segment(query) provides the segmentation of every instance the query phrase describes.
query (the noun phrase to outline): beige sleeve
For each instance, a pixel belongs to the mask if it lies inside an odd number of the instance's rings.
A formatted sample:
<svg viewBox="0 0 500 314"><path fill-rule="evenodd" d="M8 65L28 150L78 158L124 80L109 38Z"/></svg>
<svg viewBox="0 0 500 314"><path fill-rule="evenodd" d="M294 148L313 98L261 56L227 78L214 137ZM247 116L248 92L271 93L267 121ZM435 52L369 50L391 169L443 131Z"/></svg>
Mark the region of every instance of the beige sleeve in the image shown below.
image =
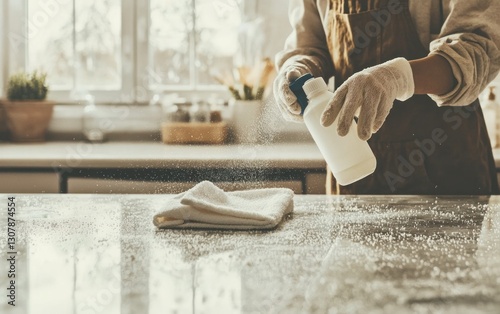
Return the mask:
<svg viewBox="0 0 500 314"><path fill-rule="evenodd" d="M276 55L276 64L278 71L286 70L288 67L296 65L305 67L316 77L323 77L327 81L333 74L333 67L326 39L325 32L318 8L315 0L289 0L289 17L293 30L286 41L284 50L280 52Z"/></svg>
<svg viewBox="0 0 500 314"><path fill-rule="evenodd" d="M465 106L471 104L497 75L500 69L500 0L450 0L450 13L443 27L439 38L430 44L431 54L437 54L442 56L450 62L455 77L458 83L454 89L445 95L429 95L436 101L439 106Z"/></svg>

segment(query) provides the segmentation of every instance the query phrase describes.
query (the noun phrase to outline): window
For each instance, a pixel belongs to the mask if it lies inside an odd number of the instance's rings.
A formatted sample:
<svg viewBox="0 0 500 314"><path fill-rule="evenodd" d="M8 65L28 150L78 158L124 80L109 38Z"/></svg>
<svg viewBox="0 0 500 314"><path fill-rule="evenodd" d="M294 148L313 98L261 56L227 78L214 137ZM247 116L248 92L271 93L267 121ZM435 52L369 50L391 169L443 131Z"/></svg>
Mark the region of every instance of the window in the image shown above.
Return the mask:
<svg viewBox="0 0 500 314"><path fill-rule="evenodd" d="M124 102L147 101L152 93L160 91L226 91L211 77L214 69L230 69L239 48L238 41L239 27L244 18L243 12L248 13L249 5L240 0L8 0L7 4L8 20L9 74L23 69L30 70L40 69L47 72L51 91L50 98L60 101L71 101L74 92L88 91L94 95L99 102Z"/></svg>
<svg viewBox="0 0 500 314"><path fill-rule="evenodd" d="M45 0L28 0L28 8L27 12L29 32L37 32L27 41L27 66L28 70L42 69L50 73L50 82L53 90L71 90L77 88L92 90L116 90L121 89L121 5L120 0L80 0L61 5L54 11L53 18L45 22L44 29L34 29L36 21L42 18L40 14L44 9Z"/></svg>
<svg viewBox="0 0 500 314"><path fill-rule="evenodd" d="M3 88L7 73L5 66L7 63L5 51L6 44L6 40L7 36L3 36L0 40L0 97L4 97L4 92ZM5 34L6 22L7 22L5 18L5 12L6 2L1 2L0 5L0 34Z"/></svg>
<svg viewBox="0 0 500 314"><path fill-rule="evenodd" d="M226 1L202 0L177 0L173 1L157 0L150 0L150 46L149 65L155 72L160 74L159 80L166 85L173 85L194 86L215 84L210 75L210 68L230 65L238 49L237 29L241 22L241 16L240 12L241 0Z"/></svg>

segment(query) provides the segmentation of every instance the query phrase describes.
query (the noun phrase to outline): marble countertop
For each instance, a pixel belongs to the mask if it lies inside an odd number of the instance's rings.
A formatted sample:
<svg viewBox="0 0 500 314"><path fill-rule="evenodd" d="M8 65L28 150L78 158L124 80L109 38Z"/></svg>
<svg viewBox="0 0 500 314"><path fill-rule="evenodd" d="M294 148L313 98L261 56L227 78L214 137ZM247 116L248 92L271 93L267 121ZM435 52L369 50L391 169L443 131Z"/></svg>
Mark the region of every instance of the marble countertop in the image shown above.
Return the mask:
<svg viewBox="0 0 500 314"><path fill-rule="evenodd" d="M113 142L101 144L94 144L82 142L49 142L45 143L21 144L0 143L0 168L36 168L73 167L90 168L140 168L144 167L161 168L210 168L239 167L303 169L317 169L326 167L326 163L314 142L293 143L279 143L256 145L222 145L218 146L206 145L166 145L156 142ZM500 170L500 149L494 149L496 165Z"/></svg>
<svg viewBox="0 0 500 314"><path fill-rule="evenodd" d="M327 313L498 313L500 306L500 197L449 198L364 196L360 197L295 196L295 213L272 232L248 232L189 230L154 230L152 216L166 200L167 196L155 195L17 195L16 200L16 297L16 308L8 307L5 295L0 305L1 313ZM2 234L0 264L0 287L4 292L7 287L7 210L0 211L0 230ZM5 208L8 195L1 195L0 200Z"/></svg>
<svg viewBox="0 0 500 314"><path fill-rule="evenodd" d="M240 167L303 169L318 168L326 168L326 163L314 143L291 143L260 145L166 145L156 142L115 142L100 144L93 144L81 142L48 142L35 144L0 144L0 167L31 168L35 167L46 168L63 167L100 168L141 168L145 167L156 168L224 168L229 166L233 168Z"/></svg>

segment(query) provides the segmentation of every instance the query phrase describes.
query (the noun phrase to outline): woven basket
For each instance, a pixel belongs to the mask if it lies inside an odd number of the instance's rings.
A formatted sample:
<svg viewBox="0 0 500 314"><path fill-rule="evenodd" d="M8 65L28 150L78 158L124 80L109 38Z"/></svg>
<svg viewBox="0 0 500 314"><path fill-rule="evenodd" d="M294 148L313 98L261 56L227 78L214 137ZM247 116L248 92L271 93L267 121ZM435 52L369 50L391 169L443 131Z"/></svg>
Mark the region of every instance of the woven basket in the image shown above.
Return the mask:
<svg viewBox="0 0 500 314"><path fill-rule="evenodd" d="M225 142L227 134L227 126L225 122L211 123L196 123L192 122L188 123L174 123L166 122L162 124L162 139L165 144L222 144Z"/></svg>

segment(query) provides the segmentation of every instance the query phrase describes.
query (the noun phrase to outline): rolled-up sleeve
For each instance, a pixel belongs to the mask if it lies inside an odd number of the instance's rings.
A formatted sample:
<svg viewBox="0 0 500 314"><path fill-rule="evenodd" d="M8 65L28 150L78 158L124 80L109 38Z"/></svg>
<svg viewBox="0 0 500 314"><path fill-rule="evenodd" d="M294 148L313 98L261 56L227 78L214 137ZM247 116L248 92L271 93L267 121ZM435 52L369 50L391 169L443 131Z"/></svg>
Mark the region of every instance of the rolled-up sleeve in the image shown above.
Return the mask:
<svg viewBox="0 0 500 314"><path fill-rule="evenodd" d="M291 65L300 65L304 66L316 77L322 77L327 79L333 75L333 67L320 14L315 0L289 0L289 17L293 30L286 41L284 50L280 52L276 55L276 64L278 71L284 70Z"/></svg>
<svg viewBox="0 0 500 314"><path fill-rule="evenodd" d="M465 106L471 104L494 78L498 75L500 68L500 0L450 0L450 7L451 11L443 27L439 38L430 44L431 54L437 54L447 59L451 65L457 84L453 90L443 95L430 95L439 106Z"/></svg>

